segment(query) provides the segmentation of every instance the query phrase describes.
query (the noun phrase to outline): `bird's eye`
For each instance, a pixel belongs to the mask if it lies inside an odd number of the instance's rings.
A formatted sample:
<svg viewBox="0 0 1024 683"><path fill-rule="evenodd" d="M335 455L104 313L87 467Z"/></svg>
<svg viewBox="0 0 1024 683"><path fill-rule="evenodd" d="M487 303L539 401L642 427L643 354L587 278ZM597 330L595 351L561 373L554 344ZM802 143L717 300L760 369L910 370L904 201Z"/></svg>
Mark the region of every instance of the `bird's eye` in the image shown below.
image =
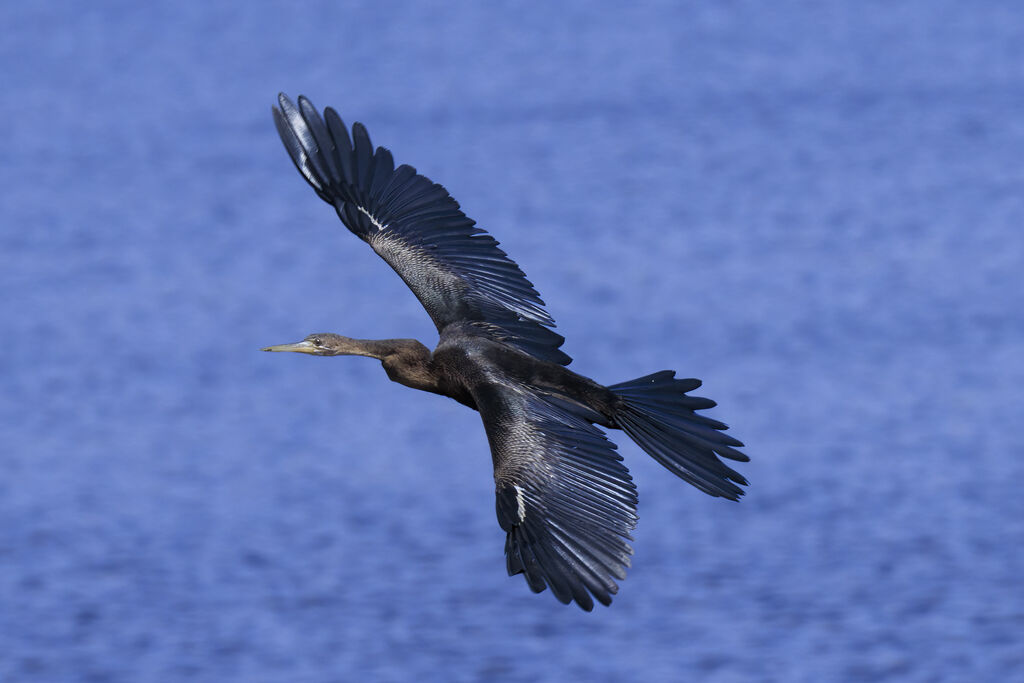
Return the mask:
<svg viewBox="0 0 1024 683"><path fill-rule="evenodd" d="M312 343L317 346L323 346L321 338L317 337L312 338Z"/></svg>

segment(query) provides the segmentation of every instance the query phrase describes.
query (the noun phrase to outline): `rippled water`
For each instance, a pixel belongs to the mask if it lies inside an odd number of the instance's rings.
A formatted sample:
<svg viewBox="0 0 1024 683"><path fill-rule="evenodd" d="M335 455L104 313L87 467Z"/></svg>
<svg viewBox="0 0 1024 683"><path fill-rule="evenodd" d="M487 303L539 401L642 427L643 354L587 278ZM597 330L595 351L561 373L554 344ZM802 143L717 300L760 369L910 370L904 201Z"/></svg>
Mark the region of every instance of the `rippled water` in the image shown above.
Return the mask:
<svg viewBox="0 0 1024 683"><path fill-rule="evenodd" d="M1 204L0 501L0 681L662 680L1007 680L1024 675L1024 514L1021 409L1024 378L1024 17L1015 3L895 3L716 3L689 9L662 4L574 3L555 9L471 4L205 3L201 7L109 2L4 5ZM617 439L642 492L633 569L612 607L584 614L505 576L487 446L477 415L453 402L390 384L374 361L262 355L258 348L329 329L355 336L436 338L428 319L395 275L340 225L296 174L275 136L268 110L280 88L367 123L374 140L448 187L470 215L495 234L543 293L580 371L609 384L666 367L699 378L752 456L749 497L737 505L711 499L674 479L623 438Z"/></svg>

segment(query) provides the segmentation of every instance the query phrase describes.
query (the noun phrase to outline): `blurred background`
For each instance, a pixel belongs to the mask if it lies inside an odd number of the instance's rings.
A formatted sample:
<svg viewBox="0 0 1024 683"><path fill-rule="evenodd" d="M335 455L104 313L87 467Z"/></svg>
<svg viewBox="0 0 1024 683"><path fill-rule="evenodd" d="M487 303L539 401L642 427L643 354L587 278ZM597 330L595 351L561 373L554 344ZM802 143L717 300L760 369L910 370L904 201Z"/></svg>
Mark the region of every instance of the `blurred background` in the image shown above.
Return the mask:
<svg viewBox="0 0 1024 683"><path fill-rule="evenodd" d="M0 224L0 681L404 681L408 680L995 681L1024 677L1024 457L1021 452L1024 369L1024 13L1017 2L779 2L356 3L336 2L56 2L2 4ZM376 361L263 354L258 349L318 332L437 341L429 319L395 274L346 230L297 174L275 134L269 111L280 89L366 123L374 140L446 187L521 265L547 302L578 371L610 384L668 367L697 378L751 455L749 495L739 505L707 497L668 474L620 434L614 434L641 490L633 569L612 606L587 615L504 575L503 535L495 520L490 453L477 415L451 401L389 383Z"/></svg>

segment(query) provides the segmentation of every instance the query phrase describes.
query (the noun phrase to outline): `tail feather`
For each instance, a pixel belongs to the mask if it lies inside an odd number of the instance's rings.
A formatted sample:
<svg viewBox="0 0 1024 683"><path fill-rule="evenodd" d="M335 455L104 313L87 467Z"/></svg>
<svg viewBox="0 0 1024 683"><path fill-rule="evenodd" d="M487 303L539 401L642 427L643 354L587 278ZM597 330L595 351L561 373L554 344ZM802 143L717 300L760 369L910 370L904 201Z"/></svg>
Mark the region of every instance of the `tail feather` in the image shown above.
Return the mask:
<svg viewBox="0 0 1024 683"><path fill-rule="evenodd" d="M749 484L744 477L721 461L718 456L742 462L749 461L749 457L735 448L744 446L742 442L721 432L728 427L723 423L693 412L716 405L714 401L700 397L687 396L686 393L700 387L701 381L694 379L675 379L673 371L663 371L608 387L623 400L614 417L616 424L645 451L673 473L709 495L736 500L745 493L741 487Z"/></svg>

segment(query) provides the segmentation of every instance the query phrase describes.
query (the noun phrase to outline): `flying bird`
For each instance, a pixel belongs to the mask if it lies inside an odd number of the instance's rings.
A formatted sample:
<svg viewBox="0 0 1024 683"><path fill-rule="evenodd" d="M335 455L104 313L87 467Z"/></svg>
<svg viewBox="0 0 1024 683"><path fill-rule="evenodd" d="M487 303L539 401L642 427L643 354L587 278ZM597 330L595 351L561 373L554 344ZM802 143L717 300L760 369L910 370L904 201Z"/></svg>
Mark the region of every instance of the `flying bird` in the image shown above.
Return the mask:
<svg viewBox="0 0 1024 683"><path fill-rule="evenodd" d="M266 347L264 351L288 351L323 356L355 355L377 358L392 382L449 397L480 413L493 459L497 519L506 536L505 551L508 575L522 574L534 593L550 588L557 600L592 611L595 600L608 606L630 564L638 498L631 476L603 430L621 430L669 471L709 495L738 501L748 481L718 458L748 462L740 441L725 434L726 424L696 412L717 405L710 399L688 395L702 383L665 370L607 387L567 368L572 359L559 347L564 343L535 288L495 239L464 214L446 190L407 165L395 166L389 150L372 146L366 127L356 122L349 131L335 110L327 107L322 116L307 98L299 96L297 105L282 93L272 111L277 130L295 165L320 198L333 206L344 225L386 261L412 290L435 324L440 337L433 351L414 339L361 340L330 333L315 333L296 343Z"/></svg>

